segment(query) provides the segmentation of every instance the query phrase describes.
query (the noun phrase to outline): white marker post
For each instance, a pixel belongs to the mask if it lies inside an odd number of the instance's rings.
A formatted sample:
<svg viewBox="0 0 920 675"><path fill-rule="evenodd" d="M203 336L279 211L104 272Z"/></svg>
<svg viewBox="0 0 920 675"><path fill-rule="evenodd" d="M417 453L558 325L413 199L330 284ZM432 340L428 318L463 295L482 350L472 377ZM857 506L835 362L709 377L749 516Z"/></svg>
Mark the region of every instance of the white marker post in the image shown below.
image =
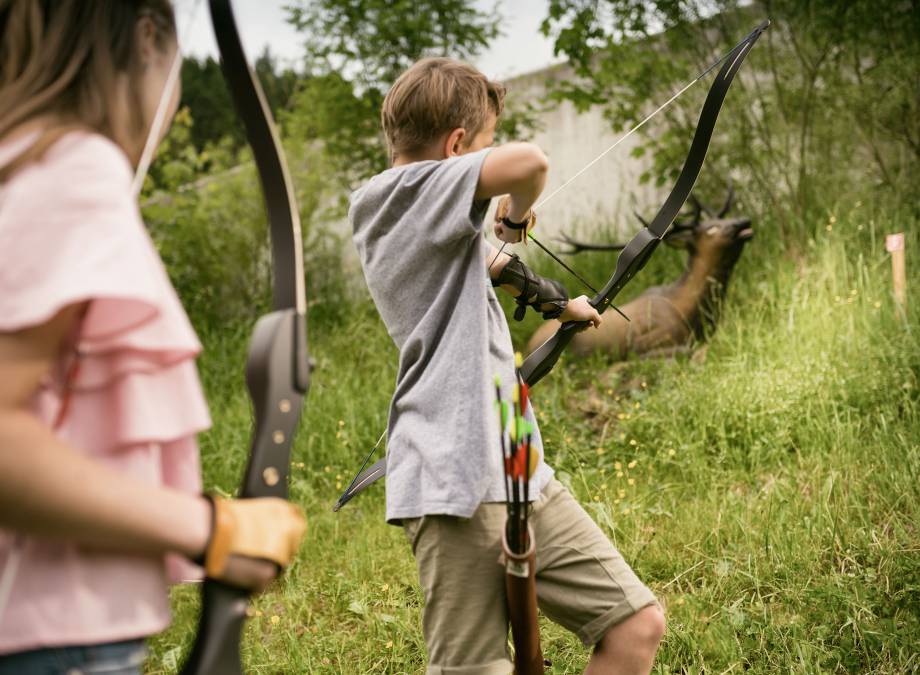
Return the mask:
<svg viewBox="0 0 920 675"><path fill-rule="evenodd" d="M905 241L904 232L892 234L886 236L886 250L891 254L894 296L897 304L900 310L899 315L902 320L906 321L907 302L906 289L905 246Z"/></svg>

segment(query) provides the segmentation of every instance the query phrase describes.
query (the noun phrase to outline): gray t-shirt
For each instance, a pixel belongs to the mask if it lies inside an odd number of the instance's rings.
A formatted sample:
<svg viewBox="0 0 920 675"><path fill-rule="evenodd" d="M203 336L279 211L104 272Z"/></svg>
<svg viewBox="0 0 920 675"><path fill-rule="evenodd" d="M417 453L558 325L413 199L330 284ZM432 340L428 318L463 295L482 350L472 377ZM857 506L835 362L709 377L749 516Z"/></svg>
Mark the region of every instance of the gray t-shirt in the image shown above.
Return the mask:
<svg viewBox="0 0 920 675"><path fill-rule="evenodd" d="M365 278L381 316L400 353L397 379L389 415L387 450L387 521L439 513L470 518L481 502L505 501L505 493L494 377L500 376L505 400L510 402L514 376L514 354L507 322L487 275L488 258L482 223L489 201L473 201L486 150L438 161L422 161L386 170L351 194L350 219ZM542 442L531 407L526 415L535 428L532 451L540 454L539 466L531 480L529 498L535 500L554 473L542 458Z"/></svg>

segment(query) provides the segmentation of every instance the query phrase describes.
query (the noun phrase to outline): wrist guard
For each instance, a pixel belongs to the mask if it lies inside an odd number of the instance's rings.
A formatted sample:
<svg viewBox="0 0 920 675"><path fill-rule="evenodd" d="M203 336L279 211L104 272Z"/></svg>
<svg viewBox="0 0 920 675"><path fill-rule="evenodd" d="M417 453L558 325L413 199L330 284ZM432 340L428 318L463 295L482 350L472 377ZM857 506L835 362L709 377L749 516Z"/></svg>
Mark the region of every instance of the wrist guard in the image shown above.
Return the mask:
<svg viewBox="0 0 920 675"><path fill-rule="evenodd" d="M566 307L568 300L568 295L564 287L557 281L542 277L529 269L517 255L510 253L510 259L501 271L496 279L492 280L493 287L504 285L512 286L520 292L516 299L517 306L513 316L516 321L521 321L524 317L527 306L533 307L535 311L541 313L544 319L554 319L559 317Z"/></svg>

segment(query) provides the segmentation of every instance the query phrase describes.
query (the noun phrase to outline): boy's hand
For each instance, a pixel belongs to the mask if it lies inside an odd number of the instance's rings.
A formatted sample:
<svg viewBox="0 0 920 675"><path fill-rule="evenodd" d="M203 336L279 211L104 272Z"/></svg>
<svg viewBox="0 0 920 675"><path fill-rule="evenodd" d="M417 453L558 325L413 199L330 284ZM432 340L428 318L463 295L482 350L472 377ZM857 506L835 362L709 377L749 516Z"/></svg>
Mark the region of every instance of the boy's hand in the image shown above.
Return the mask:
<svg viewBox="0 0 920 675"><path fill-rule="evenodd" d="M500 221L496 221L494 228L494 234L500 241L511 244L519 243L526 240L525 230L516 230L508 228L502 223Z"/></svg>
<svg viewBox="0 0 920 675"><path fill-rule="evenodd" d="M536 216L529 207L518 219L508 215L513 213L513 206L511 197L507 195L502 197L497 206L494 217L495 222L494 229L495 236L500 240L504 242L513 244L522 242L526 243L526 234L536 225ZM520 229L514 229L506 226L502 221L505 217L513 222L518 223L527 223L525 227Z"/></svg>
<svg viewBox="0 0 920 675"><path fill-rule="evenodd" d="M600 315L595 308L591 305L587 296L582 295L569 301L564 310L558 319L561 322L589 322L595 328L599 327L602 320ZM582 330L588 329L591 325L586 325Z"/></svg>

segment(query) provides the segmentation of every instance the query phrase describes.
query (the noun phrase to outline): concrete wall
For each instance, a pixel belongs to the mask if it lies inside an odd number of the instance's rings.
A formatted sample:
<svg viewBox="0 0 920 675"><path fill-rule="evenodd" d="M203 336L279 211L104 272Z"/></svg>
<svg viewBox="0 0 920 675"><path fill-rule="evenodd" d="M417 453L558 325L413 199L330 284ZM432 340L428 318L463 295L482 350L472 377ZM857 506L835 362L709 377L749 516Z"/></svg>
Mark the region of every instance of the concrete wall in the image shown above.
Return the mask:
<svg viewBox="0 0 920 675"><path fill-rule="evenodd" d="M632 213L637 208L648 218L655 214L647 213L649 205L654 205L657 193L653 187L639 184L639 175L650 166L647 159L631 157L630 153L639 143L635 134L623 142L569 184L538 209L538 230L549 240L562 231L590 235L600 226L606 226L612 231L627 235L637 230L639 225ZM580 114L570 102L563 102L538 117L542 129L530 139L545 151L550 161L550 171L544 198L576 174L624 135L626 131L612 132L610 123L596 108ZM560 65L507 80L509 105L513 107L515 101L531 100L537 103L545 100L548 86L553 80L572 76L568 66Z"/></svg>

